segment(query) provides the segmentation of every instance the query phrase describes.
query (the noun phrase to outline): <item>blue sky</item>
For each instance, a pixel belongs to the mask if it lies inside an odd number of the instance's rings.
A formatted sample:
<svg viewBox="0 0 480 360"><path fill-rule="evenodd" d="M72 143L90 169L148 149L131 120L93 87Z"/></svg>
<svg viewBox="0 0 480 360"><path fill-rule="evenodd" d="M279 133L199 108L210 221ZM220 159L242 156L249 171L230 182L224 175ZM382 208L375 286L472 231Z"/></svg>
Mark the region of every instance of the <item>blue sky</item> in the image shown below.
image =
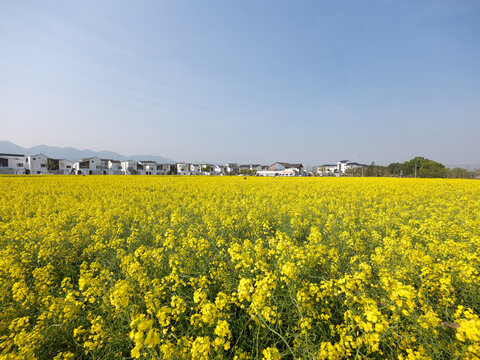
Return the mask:
<svg viewBox="0 0 480 360"><path fill-rule="evenodd" d="M126 154L142 153L165 156L179 161L250 162L299 161L311 166L343 159L384 164L407 160L418 155L449 164L480 164L480 2L476 0L254 1L117 1L0 1L0 140L8 140L26 147L42 144L115 151Z"/></svg>

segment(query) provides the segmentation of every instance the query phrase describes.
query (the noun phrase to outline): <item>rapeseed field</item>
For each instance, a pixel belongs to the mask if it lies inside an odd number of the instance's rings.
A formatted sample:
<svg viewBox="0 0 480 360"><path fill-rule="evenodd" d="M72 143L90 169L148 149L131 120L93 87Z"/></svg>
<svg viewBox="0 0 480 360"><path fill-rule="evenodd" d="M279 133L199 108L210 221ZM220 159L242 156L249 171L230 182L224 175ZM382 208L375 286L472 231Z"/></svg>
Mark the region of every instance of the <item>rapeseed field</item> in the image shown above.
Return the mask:
<svg viewBox="0 0 480 360"><path fill-rule="evenodd" d="M0 359L338 359L479 359L480 347L480 182L462 180L334 178L291 178L99 176L81 177L68 176L20 177L0 176Z"/></svg>

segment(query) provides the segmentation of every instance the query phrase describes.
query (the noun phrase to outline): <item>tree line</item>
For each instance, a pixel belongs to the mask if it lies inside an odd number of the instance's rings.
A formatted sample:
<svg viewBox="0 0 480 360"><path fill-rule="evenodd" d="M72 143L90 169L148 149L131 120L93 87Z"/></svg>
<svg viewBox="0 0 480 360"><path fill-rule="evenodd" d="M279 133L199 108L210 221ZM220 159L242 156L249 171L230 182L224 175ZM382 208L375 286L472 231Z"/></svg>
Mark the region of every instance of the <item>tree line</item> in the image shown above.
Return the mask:
<svg viewBox="0 0 480 360"><path fill-rule="evenodd" d="M387 166L376 165L373 161L370 165L363 168L352 169L347 171L347 175L354 176L387 176L408 177L431 178L472 178L480 176L480 169L473 171L458 167L451 169L440 163L423 157L416 157L410 160L400 163L392 163Z"/></svg>

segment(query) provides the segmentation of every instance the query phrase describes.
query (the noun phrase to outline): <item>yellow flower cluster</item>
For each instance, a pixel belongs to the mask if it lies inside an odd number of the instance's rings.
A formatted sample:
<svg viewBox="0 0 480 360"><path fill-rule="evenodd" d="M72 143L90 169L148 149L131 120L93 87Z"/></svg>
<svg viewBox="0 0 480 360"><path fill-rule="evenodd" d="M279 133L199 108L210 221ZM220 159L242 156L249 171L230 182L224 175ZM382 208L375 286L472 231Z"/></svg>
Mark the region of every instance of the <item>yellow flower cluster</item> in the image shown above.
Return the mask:
<svg viewBox="0 0 480 360"><path fill-rule="evenodd" d="M20 177L2 176L0 184L0 359L134 358L139 359L369 359L478 359L480 350L480 182L466 180L319 178L167 177L89 176Z"/></svg>

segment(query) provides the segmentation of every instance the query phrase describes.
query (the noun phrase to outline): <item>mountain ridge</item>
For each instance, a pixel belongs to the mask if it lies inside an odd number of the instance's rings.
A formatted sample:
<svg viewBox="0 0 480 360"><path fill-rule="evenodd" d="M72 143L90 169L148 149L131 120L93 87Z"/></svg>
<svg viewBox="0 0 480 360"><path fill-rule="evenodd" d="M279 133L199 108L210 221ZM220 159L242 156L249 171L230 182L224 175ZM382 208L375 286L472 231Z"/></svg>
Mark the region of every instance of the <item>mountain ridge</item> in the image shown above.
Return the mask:
<svg viewBox="0 0 480 360"><path fill-rule="evenodd" d="M112 159L123 161L128 160L134 160L138 161L145 160L155 161L159 163L174 163L174 160L160 156L154 155L125 155L109 150L96 151L88 149L84 149L80 150L72 147L61 147L51 146L44 144L38 145L28 148L22 147L9 141L4 140L0 142L0 153L10 153L23 154L26 156L34 155L42 153L52 158L65 159L72 161L76 161L84 158L96 156L101 158Z"/></svg>

